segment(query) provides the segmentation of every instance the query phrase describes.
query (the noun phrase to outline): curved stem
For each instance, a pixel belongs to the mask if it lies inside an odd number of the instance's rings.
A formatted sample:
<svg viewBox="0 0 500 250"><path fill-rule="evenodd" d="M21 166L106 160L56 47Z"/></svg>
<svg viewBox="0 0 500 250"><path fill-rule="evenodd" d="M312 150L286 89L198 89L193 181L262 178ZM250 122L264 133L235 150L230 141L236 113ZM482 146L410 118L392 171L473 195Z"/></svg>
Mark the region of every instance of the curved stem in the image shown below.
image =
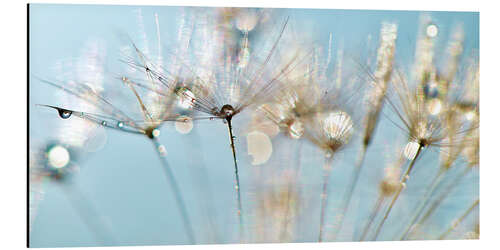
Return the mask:
<svg viewBox="0 0 500 250"><path fill-rule="evenodd" d="M179 212L181 213L181 218L183 221L187 236L190 244L196 244L194 233L191 222L188 215L185 203L181 195L181 192L174 175L166 158L158 149L161 145L162 146L158 139L159 138L154 137L151 141L152 141L156 151L161 161L165 175L169 184L172 189L176 202L178 205Z"/></svg>
<svg viewBox="0 0 500 250"><path fill-rule="evenodd" d="M370 215L368 222L365 226L362 233L361 238L360 236L359 241L364 241L367 235L369 229L380 209L382 205L385 200L385 198L383 195L379 195L379 198L378 198L373 210L372 209L372 213Z"/></svg>
<svg viewBox="0 0 500 250"><path fill-rule="evenodd" d="M239 221L239 230L240 240L243 239L243 223L242 210L242 206L240 190L240 185L238 169L236 153L234 142L235 137L233 136L233 132L231 120L232 120L231 117L226 118L229 134L230 140L230 144L232 152L234 164L235 174L235 188L237 192L237 196L238 210L237 212Z"/></svg>
<svg viewBox="0 0 500 250"><path fill-rule="evenodd" d="M348 188L345 193L342 201L340 219L339 224L338 224L334 233L334 238L335 240L338 234L341 230L346 214L350 204L351 199L359 178L364 161L367 150L367 145L364 144L359 158L355 168L351 179L348 185Z"/></svg>
<svg viewBox="0 0 500 250"><path fill-rule="evenodd" d="M430 199L434 194L438 186L442 181L446 170L442 169L440 169L440 170L433 180L430 187L424 195L422 199L420 201L414 212L409 224L406 227L402 235L399 240L403 240L407 239L408 235L412 229L415 224L415 223L421 215L424 209L427 205Z"/></svg>
<svg viewBox="0 0 500 250"><path fill-rule="evenodd" d="M457 226L468 216L479 203L479 199L477 199L465 212L462 216L449 227L447 231L446 231L437 239L442 240Z"/></svg>
<svg viewBox="0 0 500 250"><path fill-rule="evenodd" d="M421 225L428 219L441 203L445 198L461 180L464 176L466 176L468 172L472 169L471 167L467 167L463 172L454 179L452 183L451 183L446 187L444 191L442 191L440 196L433 202L425 214L420 218L416 224ZM411 236L411 231L410 234Z"/></svg>
<svg viewBox="0 0 500 250"><path fill-rule="evenodd" d="M321 198L321 205L320 218L319 233L318 242L323 242L324 227L326 212L326 210L328 206L328 187L331 171L332 166L331 165L333 158L334 157L325 157L325 161L323 171L323 184Z"/></svg>
<svg viewBox="0 0 500 250"><path fill-rule="evenodd" d="M91 201L73 184L66 183L61 187L71 204L83 221L94 235L97 241L104 245L110 246L115 244L115 241L110 229L106 225L102 220L100 215L95 207Z"/></svg>
<svg viewBox="0 0 500 250"><path fill-rule="evenodd" d="M408 179L412 169L413 169L414 165L418 158L424 146L420 145L419 146L417 150L417 151L408 168L404 174L401 178L400 183L401 184L393 198L389 206L386 211L382 220L379 224L374 235L373 240L376 240L384 224L391 212L394 205L398 199Z"/></svg>

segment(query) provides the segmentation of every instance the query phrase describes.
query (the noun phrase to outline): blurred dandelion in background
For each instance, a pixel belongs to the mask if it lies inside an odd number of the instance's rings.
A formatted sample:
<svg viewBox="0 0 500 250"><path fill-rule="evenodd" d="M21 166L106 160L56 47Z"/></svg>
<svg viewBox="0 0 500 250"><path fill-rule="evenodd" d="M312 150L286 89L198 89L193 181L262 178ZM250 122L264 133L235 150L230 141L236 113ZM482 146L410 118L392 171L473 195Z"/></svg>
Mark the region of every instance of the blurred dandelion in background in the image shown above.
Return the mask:
<svg viewBox="0 0 500 250"><path fill-rule="evenodd" d="M440 12L178 7L30 4L29 161L29 243L31 247L289 242L438 239L479 239L479 14L470 12Z"/></svg>

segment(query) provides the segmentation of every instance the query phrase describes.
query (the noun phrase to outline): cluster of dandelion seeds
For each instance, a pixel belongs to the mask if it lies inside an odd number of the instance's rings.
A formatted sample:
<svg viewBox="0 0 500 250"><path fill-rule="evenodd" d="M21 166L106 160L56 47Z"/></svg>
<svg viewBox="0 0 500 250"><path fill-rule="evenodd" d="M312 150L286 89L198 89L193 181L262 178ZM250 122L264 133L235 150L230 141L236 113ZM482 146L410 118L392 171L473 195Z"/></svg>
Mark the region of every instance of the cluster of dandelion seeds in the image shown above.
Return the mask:
<svg viewBox="0 0 500 250"><path fill-rule="evenodd" d="M52 130L59 136L30 147L30 230L44 193L43 180L61 185L90 231L94 233L97 245L126 245L101 218L93 201L85 197L72 179L78 179L78 167L98 152L109 139L138 137L151 144L165 182L163 193L172 198L172 209L158 218L179 218L181 225L168 229L184 234L182 244L327 241L341 241L479 238L478 193L456 199L457 192L475 187L478 177L479 155L479 65L477 57L464 49L467 34L459 23L445 37L438 22L429 15L421 15L415 42L414 61L403 68L397 54L409 46L401 46L401 25L389 20L380 23L373 44L365 44L375 52L354 60L352 48L346 50L335 33L321 36L302 30L305 26L288 10L249 8L184 8L177 15L173 32L165 27L161 14L147 16L138 8L135 13L139 27L134 34L120 34L119 60L111 62L104 59L108 53L98 44L90 44L81 57L68 67L77 69L73 76L62 61L56 67L57 77L36 76L37 83L49 86L63 98L37 104L39 112L51 111L60 118ZM444 211L445 203L467 200L456 211ZM137 152L136 158L144 157L138 145L131 143L127 147ZM453 221L443 221L438 214L452 212ZM152 205L163 197L148 197ZM152 165L153 159L140 159L146 165ZM218 155L205 152L203 146Z"/></svg>

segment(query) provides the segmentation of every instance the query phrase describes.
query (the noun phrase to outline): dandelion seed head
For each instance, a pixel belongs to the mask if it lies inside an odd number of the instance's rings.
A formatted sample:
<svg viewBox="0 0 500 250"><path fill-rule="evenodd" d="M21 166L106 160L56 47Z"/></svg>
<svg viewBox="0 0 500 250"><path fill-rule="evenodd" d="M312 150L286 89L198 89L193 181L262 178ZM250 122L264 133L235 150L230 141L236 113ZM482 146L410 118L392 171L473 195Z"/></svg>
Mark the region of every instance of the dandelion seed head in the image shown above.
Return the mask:
<svg viewBox="0 0 500 250"><path fill-rule="evenodd" d="M325 135L332 141L336 141L341 144L346 144L349 140L352 135L353 131L353 123L349 115L342 111L335 111L327 114L324 118L323 124L322 124Z"/></svg>

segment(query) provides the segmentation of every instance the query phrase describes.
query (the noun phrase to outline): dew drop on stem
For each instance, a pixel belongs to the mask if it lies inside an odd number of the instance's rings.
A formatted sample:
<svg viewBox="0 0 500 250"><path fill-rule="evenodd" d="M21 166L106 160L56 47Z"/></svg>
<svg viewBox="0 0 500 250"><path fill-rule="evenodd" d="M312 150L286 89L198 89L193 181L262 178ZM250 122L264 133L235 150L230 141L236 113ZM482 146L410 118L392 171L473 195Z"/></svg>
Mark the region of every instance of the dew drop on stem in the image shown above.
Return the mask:
<svg viewBox="0 0 500 250"><path fill-rule="evenodd" d="M58 113L60 117L60 118L65 119L67 119L71 117L72 113L73 112L68 110L62 109L58 109Z"/></svg>

